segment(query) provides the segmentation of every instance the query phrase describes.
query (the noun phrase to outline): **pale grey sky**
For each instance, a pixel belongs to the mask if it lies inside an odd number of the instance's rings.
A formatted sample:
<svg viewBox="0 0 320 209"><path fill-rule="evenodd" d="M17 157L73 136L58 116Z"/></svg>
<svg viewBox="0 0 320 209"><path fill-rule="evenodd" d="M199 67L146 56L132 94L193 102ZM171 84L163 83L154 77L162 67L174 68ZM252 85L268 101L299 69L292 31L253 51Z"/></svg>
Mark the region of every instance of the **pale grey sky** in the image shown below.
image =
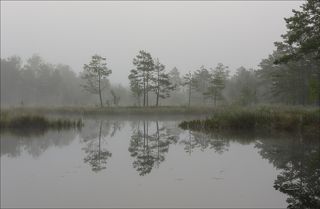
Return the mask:
<svg viewBox="0 0 320 209"><path fill-rule="evenodd" d="M95 2L83 1L57 2L1 1L1 57L7 57L13 55L18 55L25 59L36 53L50 62L69 64L75 72L81 71L83 64L89 61L91 56L96 53L106 57L109 67L114 71L110 78L113 83L128 84L128 72L133 68L132 60L141 48L151 53L154 58L158 57L163 62L169 70L175 66L183 73L197 69L202 65L213 68L219 61L229 66L232 71L240 66L251 67L256 67L262 58L264 58L274 50L273 42L281 40L280 35L286 31L284 17L292 16L292 9L298 9L304 1L242 1L230 2L204 1L200 2L192 1L183 2L179 1L175 2L161 1L148 2L138 1L121 2L99 1Z"/></svg>

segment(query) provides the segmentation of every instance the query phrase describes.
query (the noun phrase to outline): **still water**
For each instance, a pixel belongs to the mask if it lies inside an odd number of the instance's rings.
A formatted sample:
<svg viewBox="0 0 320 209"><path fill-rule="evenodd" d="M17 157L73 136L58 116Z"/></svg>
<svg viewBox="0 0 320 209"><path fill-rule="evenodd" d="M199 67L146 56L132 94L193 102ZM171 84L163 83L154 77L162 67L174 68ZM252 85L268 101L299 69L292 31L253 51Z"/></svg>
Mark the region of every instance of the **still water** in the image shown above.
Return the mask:
<svg viewBox="0 0 320 209"><path fill-rule="evenodd" d="M285 208L289 206L295 208L317 208L320 204L320 140L303 140L298 136L294 137L265 135L261 136L250 133L233 134L229 133L209 134L181 130L178 125L182 118L141 118L132 119L124 118L104 118L86 119L84 127L80 130L60 131L33 134L1 133L1 207L142 207L244 207Z"/></svg>

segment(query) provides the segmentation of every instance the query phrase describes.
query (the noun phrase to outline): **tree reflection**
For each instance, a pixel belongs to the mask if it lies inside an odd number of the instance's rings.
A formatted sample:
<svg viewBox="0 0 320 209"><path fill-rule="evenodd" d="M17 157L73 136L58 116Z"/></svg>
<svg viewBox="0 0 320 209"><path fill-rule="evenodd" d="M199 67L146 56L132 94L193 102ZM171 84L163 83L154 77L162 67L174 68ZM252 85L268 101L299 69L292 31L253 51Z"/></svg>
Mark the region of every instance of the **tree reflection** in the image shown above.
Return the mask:
<svg viewBox="0 0 320 209"><path fill-rule="evenodd" d="M130 144L128 149L131 155L134 159L133 166L141 176L143 176L151 172L155 164L158 168L160 164L165 160L165 155L169 149L169 145L177 142L177 136L170 134L164 126L160 128L159 126L159 122L157 121L153 123L148 121L142 121L143 129L140 125L140 120L137 125L133 132L131 137ZM152 129L156 129L150 135L149 131ZM151 129L149 125L154 125Z"/></svg>
<svg viewBox="0 0 320 209"><path fill-rule="evenodd" d="M194 139L192 132L193 131L188 130L188 137L187 135L186 139L181 140L180 143L180 144L184 144L185 146L184 145L184 149L190 156L192 152L195 147L197 147L197 141L195 140Z"/></svg>
<svg viewBox="0 0 320 209"><path fill-rule="evenodd" d="M319 167L320 163L320 154L318 150L317 153L313 153L308 158L307 162L299 163L295 163L287 166L277 177L274 184L274 188L288 195L289 195L287 201L289 204L288 208L320 208L320 171Z"/></svg>
<svg viewBox="0 0 320 209"><path fill-rule="evenodd" d="M229 144L232 141L243 144L255 143L255 147L257 148L260 155L271 163L278 169L280 169L280 173L274 182L274 188L287 195L288 208L296 209L304 208L309 209L316 208L320 208L320 143L318 139L308 139L295 135L279 133L272 133L224 132L208 133L187 131L184 139L179 142L185 146L185 151L190 154L197 149L203 151L207 149L212 149L218 153L222 153L228 150Z"/></svg>
<svg viewBox="0 0 320 209"><path fill-rule="evenodd" d="M151 172L152 168L154 164L154 157L151 153L151 149L149 146L149 140L151 140L151 136L148 135L148 122L143 121L143 131L140 130L140 124L138 124L138 129L134 131L131 137L129 149L128 149L131 154L131 156L136 158L134 162L133 163L133 167L138 171L140 175L144 175Z"/></svg>
<svg viewBox="0 0 320 209"><path fill-rule="evenodd" d="M216 152L220 154L228 150L229 144L229 140L221 135L204 133L200 132L195 132L188 130L187 135L184 140L182 140L179 142L185 146L184 148L187 153L191 155L192 151L196 149L201 149L199 150L204 151L207 149L212 149Z"/></svg>
<svg viewBox="0 0 320 209"><path fill-rule="evenodd" d="M129 144L128 150L133 160L132 167L142 176L149 174L153 168L159 167L166 159L170 146L177 143L180 137L179 144L184 146L184 151L191 155L195 151L206 151L211 150L217 153L222 154L228 151L231 142L236 142L242 144L247 144L254 143L260 155L274 165L280 172L274 182L274 188L288 196L287 200L289 208L320 208L320 140L305 140L298 136L273 134L272 133L234 132L222 132L208 133L189 131L183 131L175 126L175 121L171 124L157 121L143 121L132 121L132 133ZM79 135L84 147L82 148L85 154L83 161L91 167L92 171L97 172L106 169L108 160L112 157L112 153L106 148L106 138L116 136L123 126L123 121L109 121L97 120L99 121L88 120ZM77 136L77 132L73 130L68 131L50 131L44 134L30 137L15 136L7 133L1 135L1 156L17 157L25 151L35 157L39 156L50 147L61 147L70 144Z"/></svg>
<svg viewBox="0 0 320 209"><path fill-rule="evenodd" d="M112 124L113 126L113 130L111 134L113 137L116 132L116 131L121 129L121 127L119 123L115 124L113 124L108 121L105 124L101 119L98 126L98 130L96 130L97 125L92 126L88 125L85 130L84 134L83 139L86 145L83 149L85 153L84 162L89 164L92 170L92 171L97 172L102 171L100 170L106 169L107 161L112 155L112 153L102 146L106 143L105 142L104 138L109 134L111 127Z"/></svg>
<svg viewBox="0 0 320 209"><path fill-rule="evenodd" d="M260 149L260 154L271 162L278 168L281 169L281 173L277 177L274 183L274 188L290 196L287 198L288 208L320 208L320 146L319 142L296 139L289 139L290 141L283 139L282 140L278 139L276 142L273 140L259 142L256 146Z"/></svg>

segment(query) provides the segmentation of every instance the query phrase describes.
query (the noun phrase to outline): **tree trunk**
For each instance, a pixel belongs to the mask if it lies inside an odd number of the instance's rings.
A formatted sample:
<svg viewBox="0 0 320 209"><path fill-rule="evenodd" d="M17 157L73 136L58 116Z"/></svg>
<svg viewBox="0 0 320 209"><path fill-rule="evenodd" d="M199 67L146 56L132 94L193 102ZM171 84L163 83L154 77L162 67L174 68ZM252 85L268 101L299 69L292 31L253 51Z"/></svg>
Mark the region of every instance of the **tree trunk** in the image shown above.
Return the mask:
<svg viewBox="0 0 320 209"><path fill-rule="evenodd" d="M306 96L305 79L305 74L301 69L300 72L300 85L302 86L300 86L302 93L298 96L301 96L301 104L304 106L306 102L304 101L306 101L305 94Z"/></svg>
<svg viewBox="0 0 320 209"><path fill-rule="evenodd" d="M158 81L156 93L156 107L158 107L159 101L160 88L159 83L159 78Z"/></svg>
<svg viewBox="0 0 320 209"><path fill-rule="evenodd" d="M149 80L148 75L147 73L147 81L146 94L146 105L148 108L148 97L149 89L149 85L148 78Z"/></svg>
<svg viewBox="0 0 320 209"><path fill-rule="evenodd" d="M189 85L189 94L188 105L190 108L191 100L191 82Z"/></svg>
<svg viewBox="0 0 320 209"><path fill-rule="evenodd" d="M143 104L144 108L146 104L146 90L145 86L146 88L145 83L145 76L143 73L143 78L144 76L143 81Z"/></svg>
<svg viewBox="0 0 320 209"><path fill-rule="evenodd" d="M100 105L102 109L103 105L102 101L101 88L101 78L100 71L97 72L99 72L98 75L99 76L98 81L98 83L99 87L98 85L99 91Z"/></svg>
<svg viewBox="0 0 320 209"><path fill-rule="evenodd" d="M159 99L159 91L157 91L156 98L156 107L158 107Z"/></svg>
<svg viewBox="0 0 320 209"><path fill-rule="evenodd" d="M146 132L145 121L143 121L143 125L144 129L143 133L144 145L144 150L145 148L145 136Z"/></svg>
<svg viewBox="0 0 320 209"><path fill-rule="evenodd" d="M156 89L157 94L156 97L157 95L156 100L156 107L158 107L159 100L160 88L160 70L158 67L157 73L157 77L158 75L157 80L157 91Z"/></svg>

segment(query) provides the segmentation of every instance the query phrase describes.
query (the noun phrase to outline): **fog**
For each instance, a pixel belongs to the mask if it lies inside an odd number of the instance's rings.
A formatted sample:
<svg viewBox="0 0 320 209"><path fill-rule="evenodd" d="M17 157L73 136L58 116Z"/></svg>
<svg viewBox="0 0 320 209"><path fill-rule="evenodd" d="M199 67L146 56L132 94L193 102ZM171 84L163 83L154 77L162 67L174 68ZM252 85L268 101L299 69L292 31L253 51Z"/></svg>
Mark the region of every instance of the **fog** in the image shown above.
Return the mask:
<svg viewBox="0 0 320 209"><path fill-rule="evenodd" d="M1 1L1 58L17 55L26 60L34 54L39 54L51 63L61 63L70 65L72 70L76 72L82 71L83 64L88 63L92 55L97 53L107 58L108 66L114 71L110 76L111 83L120 83L127 86L129 71L133 68L132 60L140 50L145 50L151 53L154 58L158 57L169 70L176 66L182 74L198 69L202 65L214 67L219 61L228 66L232 73L239 67L256 68L260 61L274 50L273 42L282 40L280 35L286 32L284 17L292 16L292 9L296 9L304 2L300 1L276 1L206 2L170 2L166 1L146 2L100 2L60 2Z"/></svg>
<svg viewBox="0 0 320 209"><path fill-rule="evenodd" d="M83 105L106 106L185 106L250 105L276 103L291 105L320 105L320 82L318 46L318 22L311 18L313 11L306 11L305 2L256 2L252 1L226 2L170 2L166 1L148 2L105 2L101 1L93 2L1 2L1 106L55 106L66 105L79 106ZM296 15L292 10L304 11L306 19L301 20L297 17L286 25L285 19ZM300 45L302 40L307 40L301 51L297 47L293 55L288 54L294 44ZM308 32L298 39L291 34L300 34L301 29ZM317 6L316 1L309 1L310 5ZM288 43L293 39L297 43ZM289 55L291 60L285 61Z"/></svg>
<svg viewBox="0 0 320 209"><path fill-rule="evenodd" d="M112 207L157 207L284 208L320 208L320 0L288 1L256 1L252 0L226 1L133 1L60 1L15 1L1 0L0 103L1 183L1 208Z"/></svg>

